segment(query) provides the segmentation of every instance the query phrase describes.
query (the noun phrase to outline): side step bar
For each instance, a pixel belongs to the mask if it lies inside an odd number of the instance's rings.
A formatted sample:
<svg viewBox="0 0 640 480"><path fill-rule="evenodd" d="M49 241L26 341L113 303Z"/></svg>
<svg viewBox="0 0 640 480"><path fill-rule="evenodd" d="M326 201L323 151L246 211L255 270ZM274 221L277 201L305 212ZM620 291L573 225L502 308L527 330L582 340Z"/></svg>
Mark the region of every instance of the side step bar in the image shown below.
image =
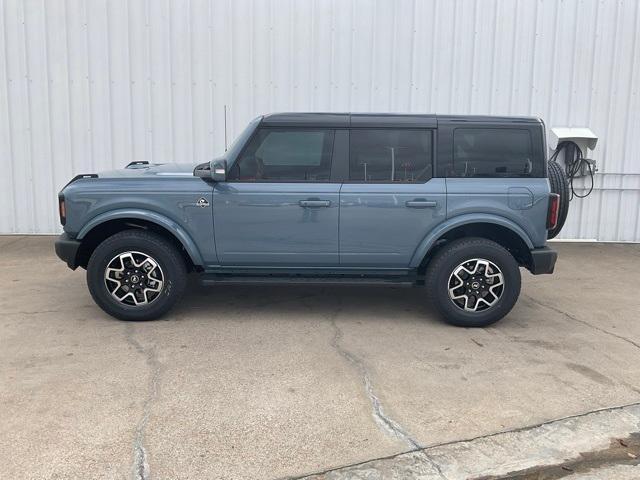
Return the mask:
<svg viewBox="0 0 640 480"><path fill-rule="evenodd" d="M214 285L226 284L235 285L239 284L258 285L286 285L290 284L303 285L342 285L393 286L403 286L410 287L416 285L416 276L388 277L384 278L361 276L356 277L348 276L331 276L323 277L286 275L269 275L261 276L217 274L203 274L200 281L204 285Z"/></svg>

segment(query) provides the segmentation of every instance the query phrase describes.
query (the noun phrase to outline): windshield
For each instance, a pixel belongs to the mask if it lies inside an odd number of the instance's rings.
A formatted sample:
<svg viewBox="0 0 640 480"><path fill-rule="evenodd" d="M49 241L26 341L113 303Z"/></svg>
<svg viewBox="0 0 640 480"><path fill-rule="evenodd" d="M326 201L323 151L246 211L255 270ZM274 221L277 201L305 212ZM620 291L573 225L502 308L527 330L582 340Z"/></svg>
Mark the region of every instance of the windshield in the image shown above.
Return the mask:
<svg viewBox="0 0 640 480"><path fill-rule="evenodd" d="M236 138L233 142L224 156L229 161L233 161L239 154L242 148L246 143L249 138L253 133L255 129L263 117L260 116L251 121L243 131Z"/></svg>

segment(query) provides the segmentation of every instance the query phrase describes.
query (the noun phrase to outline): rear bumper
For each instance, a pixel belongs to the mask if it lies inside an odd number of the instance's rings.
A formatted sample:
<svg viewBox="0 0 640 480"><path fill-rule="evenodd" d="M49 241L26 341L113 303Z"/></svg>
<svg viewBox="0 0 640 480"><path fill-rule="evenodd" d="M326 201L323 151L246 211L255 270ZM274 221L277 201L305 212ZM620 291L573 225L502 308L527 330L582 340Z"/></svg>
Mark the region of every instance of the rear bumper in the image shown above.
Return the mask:
<svg viewBox="0 0 640 480"><path fill-rule="evenodd" d="M80 247L81 243L76 240L71 238L67 233L62 233L55 242L55 253L60 259L67 263L68 267L74 270L77 268L77 253Z"/></svg>
<svg viewBox="0 0 640 480"><path fill-rule="evenodd" d="M535 275L542 274L549 274L553 273L557 257L557 252L548 247L543 247L530 250L531 258L531 263L529 267L530 272Z"/></svg>

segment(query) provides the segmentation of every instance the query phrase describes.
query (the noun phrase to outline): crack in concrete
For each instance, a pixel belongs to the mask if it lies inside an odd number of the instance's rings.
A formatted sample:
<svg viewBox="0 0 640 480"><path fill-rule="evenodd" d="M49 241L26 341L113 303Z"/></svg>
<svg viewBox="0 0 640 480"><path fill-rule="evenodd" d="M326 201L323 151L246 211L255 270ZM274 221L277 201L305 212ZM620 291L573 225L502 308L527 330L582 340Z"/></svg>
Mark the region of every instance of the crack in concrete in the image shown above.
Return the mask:
<svg viewBox="0 0 640 480"><path fill-rule="evenodd" d="M640 433L633 432L623 438L612 437L608 446L601 449L596 449L585 452L579 452L579 456L573 457L560 462L535 466L513 471L505 474L478 476L473 480L538 480L542 478L552 480L557 480L569 477L573 478L584 475L592 478L589 473L597 473L599 478L611 478L605 473L607 468L618 466L635 466L640 465ZM634 468L634 472L638 470Z"/></svg>
<svg viewBox="0 0 640 480"><path fill-rule="evenodd" d="M594 329L597 331L616 338L626 342L639 349L640 349L640 343L623 336L597 326L589 322L579 318L578 317L550 304L539 301L529 296L524 296L530 301L535 304L556 312L574 321Z"/></svg>
<svg viewBox="0 0 640 480"><path fill-rule="evenodd" d="M438 474L439 477L443 480L448 480L448 478L444 473L442 470L441 466L433 459L429 456L425 449L422 449L415 452L420 455L435 469Z"/></svg>
<svg viewBox="0 0 640 480"><path fill-rule="evenodd" d="M147 456L147 452L144 446L146 429L151 412L151 408L154 402L158 398L161 365L157 358L155 346L149 349L145 349L133 336L133 324L127 322L125 333L126 341L135 348L137 352L143 354L151 372L147 396L143 405L143 412L141 417L137 424L133 444L133 453L132 476L132 480L148 480L151 478L149 465Z"/></svg>
<svg viewBox="0 0 640 480"><path fill-rule="evenodd" d="M565 416L526 426L512 429L507 429L464 439L450 441L437 443L423 447L419 450L410 450L397 453L392 455L377 457L363 461L327 469L322 471L295 476L284 477L280 480L302 480L312 478L318 478L328 474L378 461L391 460L398 458L410 453L419 453L424 455L434 468L436 468L440 477L447 480L437 462L428 456L427 451L443 447L469 443L479 440L486 439L490 439L505 434L523 432L559 422L586 417L590 415L605 412L611 412L617 410L621 410L632 407L640 407L640 402L633 402L631 403L597 409L572 415Z"/></svg>
<svg viewBox="0 0 640 480"><path fill-rule="evenodd" d="M339 308L332 316L330 320L335 332L331 344L336 351L357 369L361 376L365 388L365 392L372 406L372 414L375 422L383 432L404 442L413 450L418 450L423 447L414 439L410 435L400 424L384 413L384 409L380 400L376 394L368 371L362 360L341 346L340 342L343 336L343 331L337 326L336 319L340 311Z"/></svg>

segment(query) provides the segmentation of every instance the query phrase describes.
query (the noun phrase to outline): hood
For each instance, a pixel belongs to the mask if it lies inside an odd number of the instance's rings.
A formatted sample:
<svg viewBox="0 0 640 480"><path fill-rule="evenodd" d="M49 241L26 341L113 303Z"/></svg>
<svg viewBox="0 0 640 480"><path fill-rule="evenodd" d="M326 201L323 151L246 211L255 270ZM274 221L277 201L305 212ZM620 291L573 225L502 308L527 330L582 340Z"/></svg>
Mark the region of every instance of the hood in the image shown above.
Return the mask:
<svg viewBox="0 0 640 480"><path fill-rule="evenodd" d="M155 177L159 176L178 177L193 176L193 171L196 165L195 163L177 163L155 164L151 164L139 162L133 162L124 168L102 172L98 174L98 178L128 178L132 177L139 178L148 176Z"/></svg>

